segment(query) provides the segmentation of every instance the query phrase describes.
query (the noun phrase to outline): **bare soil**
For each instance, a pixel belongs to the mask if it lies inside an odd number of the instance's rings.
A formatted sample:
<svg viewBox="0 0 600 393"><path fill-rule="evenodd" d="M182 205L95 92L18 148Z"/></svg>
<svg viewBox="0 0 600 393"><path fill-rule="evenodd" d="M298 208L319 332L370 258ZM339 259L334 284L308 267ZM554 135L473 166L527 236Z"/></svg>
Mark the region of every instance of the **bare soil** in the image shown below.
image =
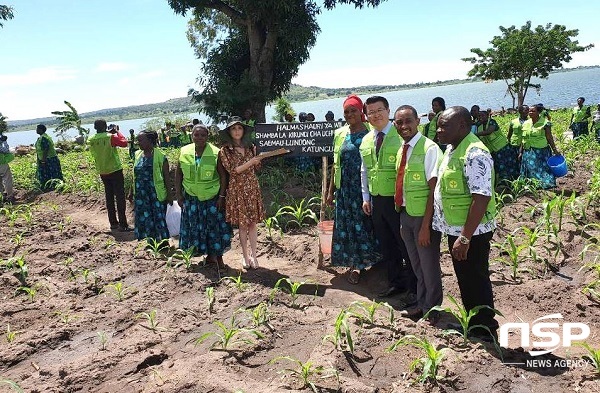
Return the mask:
<svg viewBox="0 0 600 393"><path fill-rule="evenodd" d="M241 272L239 244L225 254L226 269L204 264L202 258L194 257L192 268L168 268L166 258L154 258L132 234L110 233L101 199L49 194L34 197L32 223L20 218L11 226L6 217L0 218L0 259L24 255L30 272L24 281L15 270L0 269L0 330L6 332L7 325L18 334L12 343L0 337L0 377L15 381L27 392L283 392L303 390L302 381L293 376L284 377L277 371L297 366L287 361L270 362L278 356L289 356L339 371L339 385L335 378L310 377L320 392L599 392L600 384L592 367L531 367L504 363L522 363L532 359L513 334L509 349L503 350L504 364L494 346L442 334L452 317L444 314L437 326L396 316L391 326L384 310L378 311L375 325L352 323L356 349L353 354L338 350L322 337L334 333L333 325L340 311L354 301L372 301L385 286L385 271L378 265L363 273L358 285L348 284L345 271L327 266L318 269L318 238L314 227L269 240L263 228L260 234L260 269ZM600 305L580 291L597 276L581 266L594 259L591 253L582 260L579 254L590 237L597 236L599 231L583 227L567 214L561 235L563 246L554 260L552 245L544 236L536 246L537 253L549 263L534 263L523 256L519 278L515 280L497 246L492 248L491 265L496 305L503 315L498 322L529 322L548 314L561 313L566 322L586 322L592 331L587 343L600 348ZM250 327L251 319L238 309L251 308L268 300L276 281L282 278L305 283L294 305L290 295L280 290L269 307L271 325L258 327L264 337L251 343L233 343L226 349L208 350L215 336L196 346L193 341L208 332L219 332L216 321L228 325L234 313L241 327ZM408 334L426 337L439 348L449 348L440 368L438 383L417 384L409 368L414 359L424 356L421 350L407 345L389 353L385 350L396 340ZM494 242L502 243L507 235L524 225L532 228L540 216L528 213L528 208L539 202L527 195L504 207ZM579 194L585 191L590 171L581 163L574 172L559 180L559 188ZM445 250L442 259L444 292L460 299L450 257ZM580 347L559 348L542 359L579 360L585 352ZM124 299L120 302L107 285L121 282L125 285ZM152 330L140 313L156 310L157 329ZM207 306L206 287L215 287L215 302L212 313ZM246 284L242 291L223 277L240 275ZM18 288L25 285L39 289L33 302ZM397 310L404 308L403 296L386 300ZM97 280L84 281L83 269L95 272ZM598 222L597 211L587 209L589 222ZM17 246L15 236L22 233L23 241ZM8 385L0 384L0 392L10 391ZM517 237L520 244L524 236L519 231Z"/></svg>

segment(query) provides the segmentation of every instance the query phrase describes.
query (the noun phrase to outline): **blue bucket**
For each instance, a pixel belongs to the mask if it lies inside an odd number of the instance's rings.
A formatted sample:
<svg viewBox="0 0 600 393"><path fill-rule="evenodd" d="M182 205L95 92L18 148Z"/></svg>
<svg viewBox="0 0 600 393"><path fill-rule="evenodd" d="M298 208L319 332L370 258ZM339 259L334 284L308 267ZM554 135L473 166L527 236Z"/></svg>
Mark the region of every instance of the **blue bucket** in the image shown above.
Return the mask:
<svg viewBox="0 0 600 393"><path fill-rule="evenodd" d="M566 175L568 171L566 161L564 156L560 155L555 155L548 158L547 163L552 173L556 177L561 177Z"/></svg>

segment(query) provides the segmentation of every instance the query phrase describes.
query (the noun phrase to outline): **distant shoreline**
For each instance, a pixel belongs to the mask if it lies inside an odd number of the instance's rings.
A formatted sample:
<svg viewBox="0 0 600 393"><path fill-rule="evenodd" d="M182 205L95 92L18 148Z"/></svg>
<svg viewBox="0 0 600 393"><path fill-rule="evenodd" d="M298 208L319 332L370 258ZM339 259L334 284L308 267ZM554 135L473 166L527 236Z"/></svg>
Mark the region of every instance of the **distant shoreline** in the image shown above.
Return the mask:
<svg viewBox="0 0 600 393"><path fill-rule="evenodd" d="M292 103L315 101L344 97L351 93L360 95L372 93L383 93L393 91L409 90L433 87L481 82L481 79L472 79L466 78L432 82L422 82L410 84L394 85L374 85L344 88L323 88L315 86L304 86L293 84L289 92L283 97ZM100 117L112 122L142 118L147 118L195 112L199 112L199 105L191 102L189 97L180 97L157 103L104 109L80 114L82 123L91 123ZM8 132L12 132L28 130L40 123L44 123L47 127L52 127L58 124L54 117L45 117L24 120L8 121ZM600 68L600 65L596 65L556 70L552 73L570 72L579 70ZM63 110L59 106L56 110Z"/></svg>

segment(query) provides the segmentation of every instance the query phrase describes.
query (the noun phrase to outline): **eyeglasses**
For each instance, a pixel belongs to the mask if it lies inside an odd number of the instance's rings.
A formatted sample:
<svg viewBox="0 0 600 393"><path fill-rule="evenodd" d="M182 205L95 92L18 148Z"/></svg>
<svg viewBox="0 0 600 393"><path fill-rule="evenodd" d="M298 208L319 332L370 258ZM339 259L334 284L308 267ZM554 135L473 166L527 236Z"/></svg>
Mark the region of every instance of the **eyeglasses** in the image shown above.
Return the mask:
<svg viewBox="0 0 600 393"><path fill-rule="evenodd" d="M369 117L373 117L377 115L381 115L383 112L387 111L387 110L383 108L379 108L379 109L373 111L367 112L367 116Z"/></svg>

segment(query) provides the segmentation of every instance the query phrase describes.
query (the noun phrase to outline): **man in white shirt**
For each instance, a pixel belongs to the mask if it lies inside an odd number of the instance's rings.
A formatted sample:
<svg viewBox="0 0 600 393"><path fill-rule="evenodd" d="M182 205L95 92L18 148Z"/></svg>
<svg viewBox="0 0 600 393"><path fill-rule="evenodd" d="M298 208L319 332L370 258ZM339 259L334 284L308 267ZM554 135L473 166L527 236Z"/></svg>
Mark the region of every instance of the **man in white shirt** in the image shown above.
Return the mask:
<svg viewBox="0 0 600 393"><path fill-rule="evenodd" d="M396 178L395 166L397 153L402 141L390 119L389 102L382 96L372 96L365 101L366 113L373 130L366 134L360 146L360 150L362 162L361 169L361 183L363 198L363 210L367 215L371 215L376 237L379 242L384 262L387 268L388 287L378 296L385 297L406 292L414 295L416 291L416 278L413 272L405 245L400 234L400 216L394 206L394 198Z"/></svg>
<svg viewBox="0 0 600 393"><path fill-rule="evenodd" d="M440 250L441 232L431 229L431 225L433 213L433 196L438 174L438 166L442 155L442 151L435 142L418 132L419 118L414 106L404 105L397 109L394 115L394 125L404 142L403 146L398 152L396 163L397 174L395 198L396 209L400 212L401 235L407 249L412 267L417 279L417 305L402 312L401 315L412 317L420 317L434 307L442 304L443 299L440 260ZM438 317L437 312L429 315L431 323L436 323Z"/></svg>
<svg viewBox="0 0 600 393"><path fill-rule="evenodd" d="M440 142L451 145L445 152L439 167L437 183L434 194L434 213L432 225L433 229L448 235L448 244L464 307L468 312L477 306L484 305L490 307L481 309L470 321L470 326L482 325L487 328L473 328L472 335L487 341L497 337L498 322L494 318L495 314L492 287L489 275L489 261L490 243L496 226L495 219L495 203L493 187L493 162L490 152L480 140L470 132L472 121L469 111L465 107L455 106L444 111L439 119L437 132Z"/></svg>

